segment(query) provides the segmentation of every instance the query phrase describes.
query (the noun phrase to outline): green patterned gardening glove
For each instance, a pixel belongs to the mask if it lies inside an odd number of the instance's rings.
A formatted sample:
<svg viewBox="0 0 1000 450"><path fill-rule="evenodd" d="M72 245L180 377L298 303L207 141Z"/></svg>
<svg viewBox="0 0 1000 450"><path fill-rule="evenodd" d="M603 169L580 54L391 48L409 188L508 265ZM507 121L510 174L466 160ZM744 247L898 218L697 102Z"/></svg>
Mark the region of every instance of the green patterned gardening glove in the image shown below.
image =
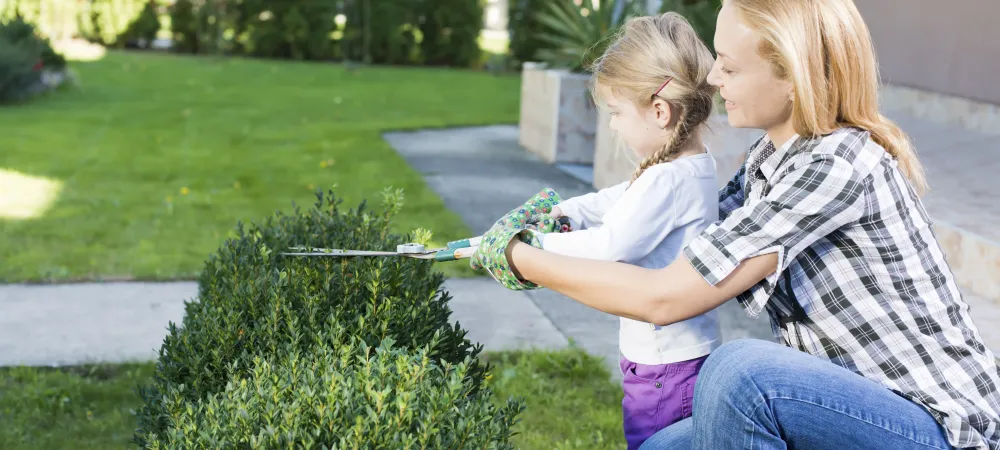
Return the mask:
<svg viewBox="0 0 1000 450"><path fill-rule="evenodd" d="M533 229L516 228L498 222L485 234L476 252L473 256L470 264L476 269L483 268L500 284L512 290L528 290L540 288L539 286L529 281L519 280L513 273L505 254L507 247L513 238L518 238L523 242L538 248L542 248L540 236L543 232ZM536 216L540 229L553 229L556 221L546 214Z"/></svg>
<svg viewBox="0 0 1000 450"><path fill-rule="evenodd" d="M550 214L553 207L562 201L562 200L558 193L550 188L545 188L525 202L521 207L527 211L530 215L536 215L541 213ZM510 213L513 213L520 210L516 209Z"/></svg>

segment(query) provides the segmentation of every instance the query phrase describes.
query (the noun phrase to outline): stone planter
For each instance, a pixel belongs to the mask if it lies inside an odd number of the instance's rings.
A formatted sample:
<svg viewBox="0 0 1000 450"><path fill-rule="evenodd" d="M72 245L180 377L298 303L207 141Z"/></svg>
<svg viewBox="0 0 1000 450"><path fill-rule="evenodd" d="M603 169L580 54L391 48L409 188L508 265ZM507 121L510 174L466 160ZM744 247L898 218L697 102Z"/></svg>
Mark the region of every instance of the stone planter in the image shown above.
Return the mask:
<svg viewBox="0 0 1000 450"><path fill-rule="evenodd" d="M519 143L547 163L592 164L594 160L596 115L597 110L586 87L590 76L562 70L545 69L543 65L536 63L523 63L519 131Z"/></svg>

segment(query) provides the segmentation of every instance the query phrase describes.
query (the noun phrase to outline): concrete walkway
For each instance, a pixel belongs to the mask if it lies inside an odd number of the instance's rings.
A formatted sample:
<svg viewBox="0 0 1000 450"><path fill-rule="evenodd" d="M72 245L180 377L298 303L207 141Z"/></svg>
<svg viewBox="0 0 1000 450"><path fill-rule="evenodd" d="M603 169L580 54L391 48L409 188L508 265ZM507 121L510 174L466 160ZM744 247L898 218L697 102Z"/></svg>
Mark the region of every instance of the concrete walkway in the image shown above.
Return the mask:
<svg viewBox="0 0 1000 450"><path fill-rule="evenodd" d="M170 322L180 324L184 315L184 302L197 296L196 282L171 282L167 283L104 283L49 285L13 285L0 287L0 366L23 365L42 366L105 362L140 361L155 359ZM452 296L453 320L469 331L469 338L484 345L487 350L503 350L523 348L557 349L568 346L567 339L526 295L505 289L489 278L447 280L445 288Z"/></svg>

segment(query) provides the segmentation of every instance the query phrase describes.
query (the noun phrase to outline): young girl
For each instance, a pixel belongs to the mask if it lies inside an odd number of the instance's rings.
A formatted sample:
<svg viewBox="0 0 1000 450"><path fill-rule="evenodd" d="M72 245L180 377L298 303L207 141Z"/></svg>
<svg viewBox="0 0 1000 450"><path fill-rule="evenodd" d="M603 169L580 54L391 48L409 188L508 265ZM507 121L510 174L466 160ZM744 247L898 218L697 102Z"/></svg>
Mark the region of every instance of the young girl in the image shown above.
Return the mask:
<svg viewBox="0 0 1000 450"><path fill-rule="evenodd" d="M924 184L921 166L904 132L878 112L879 80L873 46L864 20L851 0L725 0L717 21L715 42L718 58L708 80L721 89L731 126L762 129L764 133L720 197L719 220L684 246L683 256L657 271L620 263L566 257L525 245L498 226L487 233L475 256L483 265L501 265L522 279L558 291L588 306L623 317L660 324L681 323L735 297L751 316L766 313L781 344L749 339L730 342L713 351L702 368L694 395L692 417L667 427L645 442L642 449L820 449L875 448L885 450L922 448L1000 450L1000 375L992 352L985 346L936 237L918 193Z"/></svg>
<svg viewBox="0 0 1000 450"><path fill-rule="evenodd" d="M705 81L713 65L712 55L687 21L676 13L630 19L609 49L593 66L592 87L596 97L610 110L610 127L642 161L630 180L595 193L562 201L551 210L552 218L568 217L575 231L540 235L541 247L546 250L564 255L628 263L652 269L663 268L680 255L682 247L718 219L718 192L715 163L699 136L712 111L715 89ZM622 405L625 436L630 450L635 449L655 432L691 415L693 391L698 372L707 355L720 344L720 328L715 310L665 327L621 317L619 334L624 397Z"/></svg>

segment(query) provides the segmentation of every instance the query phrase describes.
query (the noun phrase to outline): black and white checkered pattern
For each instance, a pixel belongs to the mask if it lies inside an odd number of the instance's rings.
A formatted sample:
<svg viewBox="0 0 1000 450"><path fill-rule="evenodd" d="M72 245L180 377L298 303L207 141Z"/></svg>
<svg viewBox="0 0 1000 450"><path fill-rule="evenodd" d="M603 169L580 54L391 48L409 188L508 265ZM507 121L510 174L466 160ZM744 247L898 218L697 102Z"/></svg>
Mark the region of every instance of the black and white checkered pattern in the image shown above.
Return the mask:
<svg viewBox="0 0 1000 450"><path fill-rule="evenodd" d="M953 446L1000 450L1000 376L992 352L985 347L935 236L923 205L892 157L864 131L845 127L821 138L794 138L777 151L765 135L753 146L743 167L720 193L720 219L686 247L684 253L695 268L713 285L726 278L741 261L757 255L778 252L778 271L736 298L752 317L766 309L777 339L787 345L830 361L877 382L928 409L946 431Z"/></svg>

